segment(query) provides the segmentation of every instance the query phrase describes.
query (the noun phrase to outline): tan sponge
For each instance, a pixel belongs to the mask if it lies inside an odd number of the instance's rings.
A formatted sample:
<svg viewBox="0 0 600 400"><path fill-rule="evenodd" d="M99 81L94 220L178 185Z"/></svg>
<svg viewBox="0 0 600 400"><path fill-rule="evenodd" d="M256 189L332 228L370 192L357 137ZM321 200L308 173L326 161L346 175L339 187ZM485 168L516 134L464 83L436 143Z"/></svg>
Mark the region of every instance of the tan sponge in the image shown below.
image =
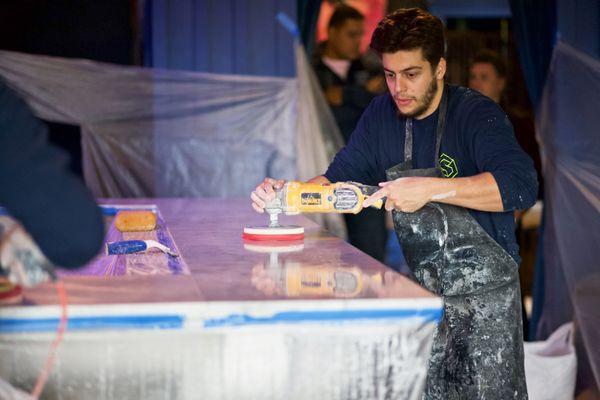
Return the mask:
<svg viewBox="0 0 600 400"><path fill-rule="evenodd" d="M124 210L118 212L115 218L114 225L121 232L126 232L149 231L156 229L157 218L155 213L151 211L139 210Z"/></svg>

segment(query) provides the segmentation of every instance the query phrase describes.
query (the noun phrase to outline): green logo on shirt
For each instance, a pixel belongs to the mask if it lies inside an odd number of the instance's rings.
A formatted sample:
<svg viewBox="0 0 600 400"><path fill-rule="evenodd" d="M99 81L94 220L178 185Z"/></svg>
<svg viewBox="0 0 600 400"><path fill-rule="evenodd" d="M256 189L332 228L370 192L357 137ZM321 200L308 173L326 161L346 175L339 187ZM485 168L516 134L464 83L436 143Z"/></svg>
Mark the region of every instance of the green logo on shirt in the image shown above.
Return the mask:
<svg viewBox="0 0 600 400"><path fill-rule="evenodd" d="M458 168L455 160L446 154L442 153L439 160L442 173L446 178L454 178L458 173Z"/></svg>

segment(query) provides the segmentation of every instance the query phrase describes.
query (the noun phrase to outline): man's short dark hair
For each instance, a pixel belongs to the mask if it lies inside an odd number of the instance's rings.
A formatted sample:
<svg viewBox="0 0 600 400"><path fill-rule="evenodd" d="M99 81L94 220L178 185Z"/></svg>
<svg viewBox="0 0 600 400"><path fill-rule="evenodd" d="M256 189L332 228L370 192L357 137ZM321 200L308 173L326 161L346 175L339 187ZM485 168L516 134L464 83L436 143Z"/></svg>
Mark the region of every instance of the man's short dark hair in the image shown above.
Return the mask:
<svg viewBox="0 0 600 400"><path fill-rule="evenodd" d="M507 70L506 65L499 55L495 52L491 50L482 50L475 54L475 56L471 59L470 66L471 68L474 64L481 63L488 63L492 65L496 72L499 77L506 77Z"/></svg>
<svg viewBox="0 0 600 400"><path fill-rule="evenodd" d="M409 51L418 49L422 50L424 58L431 64L432 68L436 67L441 59L444 55L444 30L443 25L440 19L425 11L417 8L411 8L407 9L400 9L390 14L380 21L372 36L370 47L380 54L387 53L395 53L400 50Z"/></svg>
<svg viewBox="0 0 600 400"><path fill-rule="evenodd" d="M364 20L364 16L356 9L350 6L344 4L340 4L335 7L335 9L333 13L329 20L328 28L339 28L344 24L346 20Z"/></svg>

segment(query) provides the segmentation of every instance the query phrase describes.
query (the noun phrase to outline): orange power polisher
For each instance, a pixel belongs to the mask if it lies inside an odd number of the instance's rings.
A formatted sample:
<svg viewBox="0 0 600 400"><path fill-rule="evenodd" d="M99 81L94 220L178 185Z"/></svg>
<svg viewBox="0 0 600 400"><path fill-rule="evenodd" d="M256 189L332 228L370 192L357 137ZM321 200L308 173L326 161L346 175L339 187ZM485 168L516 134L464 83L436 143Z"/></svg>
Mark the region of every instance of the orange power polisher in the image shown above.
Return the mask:
<svg viewBox="0 0 600 400"><path fill-rule="evenodd" d="M276 192L276 197L265 205L265 212L269 215L270 221L268 226L256 226L244 227L243 238L247 240L283 241L304 239L304 227L291 225L280 225L279 220L279 214L294 215L301 213L358 213L363 209L362 205L365 199L381 188L353 182L341 182L333 184L325 184L304 183L297 181L286 182L282 189ZM384 202L380 199L372 207L381 208Z"/></svg>

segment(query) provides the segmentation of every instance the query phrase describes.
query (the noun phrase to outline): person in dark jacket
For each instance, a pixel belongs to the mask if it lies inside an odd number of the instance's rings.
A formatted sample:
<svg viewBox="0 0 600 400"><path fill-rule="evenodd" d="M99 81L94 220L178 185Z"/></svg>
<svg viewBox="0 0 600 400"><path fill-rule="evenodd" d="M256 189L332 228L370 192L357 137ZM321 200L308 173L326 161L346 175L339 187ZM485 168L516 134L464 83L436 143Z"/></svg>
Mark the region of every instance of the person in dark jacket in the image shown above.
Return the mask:
<svg viewBox="0 0 600 400"><path fill-rule="evenodd" d="M360 12L349 6L341 4L336 7L328 23L328 40L318 46L316 55L313 59L313 68L318 78L344 140L347 144L363 112L376 95L382 93L385 89L383 77L380 71L370 71L360 54L360 43L364 33L364 17ZM357 214L345 214L349 243L380 261L384 261L387 236L384 210L369 209Z"/></svg>
<svg viewBox="0 0 600 400"><path fill-rule="evenodd" d="M481 50L471 59L469 67L469 79L468 86L491 98L506 112L514 128L516 139L525 152L533 159L538 179L540 185L538 193L538 199L543 195L543 181L541 173L541 160L539 152L539 147L535 138L535 133L534 118L532 113L526 111L512 106L507 102L504 94L506 85L507 75L507 68L505 63L496 52L489 50Z"/></svg>
<svg viewBox="0 0 600 400"><path fill-rule="evenodd" d="M491 99L473 90L445 84L446 63L443 24L437 17L418 9L401 9L384 18L373 33L370 45L381 57L389 92L374 99L362 116L348 143L336 156L325 173L310 180L315 185L351 180L382 187L362 203L365 208L385 198L385 208L392 211L395 229L407 263L415 279L424 287L443 299L443 312L435 333L429 363L424 398L437 400L488 399L527 399L524 365L523 341L518 267L519 256L515 233L514 210L529 208L536 200L538 184L532 160L517 143L512 126L503 110ZM251 195L254 210L261 212L284 182L265 177Z"/></svg>
<svg viewBox="0 0 600 400"><path fill-rule="evenodd" d="M98 253L104 237L104 230L101 212L94 199L82 182L68 170L66 156L47 142L47 130L44 124L34 116L28 105L13 91L4 82L0 81L0 204L3 208L0 217L0 271L22 284L29 285L37 283L47 277L47 273L55 266L72 269L83 265Z"/></svg>

